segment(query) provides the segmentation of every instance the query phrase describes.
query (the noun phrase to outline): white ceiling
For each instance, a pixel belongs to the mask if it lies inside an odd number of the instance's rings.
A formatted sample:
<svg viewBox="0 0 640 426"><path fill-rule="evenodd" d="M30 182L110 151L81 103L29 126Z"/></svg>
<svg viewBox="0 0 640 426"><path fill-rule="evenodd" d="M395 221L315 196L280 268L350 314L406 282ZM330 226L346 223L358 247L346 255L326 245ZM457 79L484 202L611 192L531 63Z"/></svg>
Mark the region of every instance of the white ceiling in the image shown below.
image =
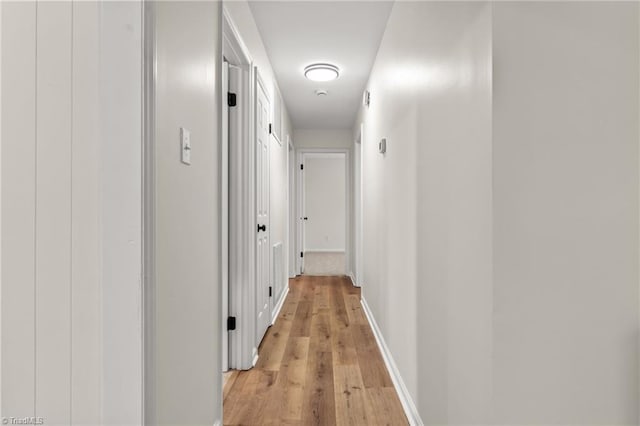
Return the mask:
<svg viewBox="0 0 640 426"><path fill-rule="evenodd" d="M349 128L353 126L356 115L368 77L380 44L393 3L385 1L250 1L250 6L276 76L285 103L295 128L303 129L340 128ZM312 82L303 76L304 67L315 62L327 62L340 67L340 78L331 82ZM315 89L327 89L328 96L316 96Z"/></svg>

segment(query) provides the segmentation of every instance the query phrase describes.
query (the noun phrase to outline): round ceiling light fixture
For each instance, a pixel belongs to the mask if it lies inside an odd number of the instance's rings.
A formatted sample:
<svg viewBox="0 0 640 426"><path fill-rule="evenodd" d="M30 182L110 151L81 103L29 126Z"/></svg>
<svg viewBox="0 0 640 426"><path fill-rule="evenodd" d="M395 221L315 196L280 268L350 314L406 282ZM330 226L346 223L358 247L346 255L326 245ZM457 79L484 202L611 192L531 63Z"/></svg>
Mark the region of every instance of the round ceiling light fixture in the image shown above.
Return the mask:
<svg viewBox="0 0 640 426"><path fill-rule="evenodd" d="M323 63L316 63L305 67L304 72L305 77L310 80L324 82L333 80L339 78L339 70L337 66L331 64Z"/></svg>

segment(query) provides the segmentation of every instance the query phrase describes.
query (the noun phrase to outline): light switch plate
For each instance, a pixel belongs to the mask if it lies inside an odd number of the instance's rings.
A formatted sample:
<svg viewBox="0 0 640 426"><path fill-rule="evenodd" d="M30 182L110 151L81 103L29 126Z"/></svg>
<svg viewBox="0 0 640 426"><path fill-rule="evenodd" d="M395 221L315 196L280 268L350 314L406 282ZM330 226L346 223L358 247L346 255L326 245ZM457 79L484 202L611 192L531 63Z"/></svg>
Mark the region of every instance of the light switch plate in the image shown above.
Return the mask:
<svg viewBox="0 0 640 426"><path fill-rule="evenodd" d="M379 145L379 152L382 154L386 153L387 147L387 142L386 138L384 138L380 140Z"/></svg>
<svg viewBox="0 0 640 426"><path fill-rule="evenodd" d="M180 128L181 148L181 162L187 165L191 165L191 151L190 132L184 128Z"/></svg>

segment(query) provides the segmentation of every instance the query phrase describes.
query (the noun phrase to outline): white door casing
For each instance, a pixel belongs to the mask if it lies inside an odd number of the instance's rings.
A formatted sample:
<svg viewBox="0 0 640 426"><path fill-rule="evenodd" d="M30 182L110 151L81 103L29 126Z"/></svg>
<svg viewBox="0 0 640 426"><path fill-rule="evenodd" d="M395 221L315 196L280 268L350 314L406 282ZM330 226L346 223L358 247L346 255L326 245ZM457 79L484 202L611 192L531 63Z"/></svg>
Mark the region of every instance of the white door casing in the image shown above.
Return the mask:
<svg viewBox="0 0 640 426"><path fill-rule="evenodd" d="M295 188L296 164L297 160L294 147L290 137L287 137L288 147L288 154L287 158L288 164L288 172L287 179L289 187L288 196L288 205L289 209L288 214L288 228L289 234L287 239L289 246L288 254L289 258L289 271L288 269L289 278L292 278L299 274L299 269L297 269L298 258L296 239L297 230L296 229L297 220L295 200L297 199L295 192Z"/></svg>
<svg viewBox="0 0 640 426"><path fill-rule="evenodd" d="M354 225L355 245L354 249L355 259L355 277L356 281L354 284L360 287L363 285L364 278L363 275L363 190L364 183L363 178L363 159L362 154L364 126L361 122L359 134L354 147L355 155L354 185L355 221Z"/></svg>
<svg viewBox="0 0 640 426"><path fill-rule="evenodd" d="M236 320L235 330L229 332L229 368L245 370L251 368L257 360L256 323L257 260L256 241L257 215L255 206L257 201L256 192L256 122L257 70L245 45L228 12L223 9L223 59L229 62L229 91L236 94L236 106L229 109L229 141L228 150L229 154L228 169L229 176L228 207L229 237L228 278L229 282L228 315Z"/></svg>
<svg viewBox="0 0 640 426"><path fill-rule="evenodd" d="M269 291L270 282L270 243L269 204L270 200L269 193L269 163L270 159L269 120L270 105L268 96L263 83L256 73L257 82L256 87L256 113L255 117L256 123L256 216L257 222L256 245L256 346L260 343L270 323L271 311Z"/></svg>
<svg viewBox="0 0 640 426"><path fill-rule="evenodd" d="M304 258L303 256L305 243L304 240L304 192L303 188L304 176L304 157L300 152L297 156L298 158L296 170L297 174L297 221L296 219L297 227L297 249L296 254L297 274L303 274L304 270Z"/></svg>
<svg viewBox="0 0 640 426"><path fill-rule="evenodd" d="M229 189L229 149L229 120L230 108L228 104L227 96L230 91L229 78L229 63L223 60L222 75L222 126L221 161L221 245L222 307L222 370L227 371L229 367L229 333L226 320L229 315L229 232L229 205L228 201Z"/></svg>

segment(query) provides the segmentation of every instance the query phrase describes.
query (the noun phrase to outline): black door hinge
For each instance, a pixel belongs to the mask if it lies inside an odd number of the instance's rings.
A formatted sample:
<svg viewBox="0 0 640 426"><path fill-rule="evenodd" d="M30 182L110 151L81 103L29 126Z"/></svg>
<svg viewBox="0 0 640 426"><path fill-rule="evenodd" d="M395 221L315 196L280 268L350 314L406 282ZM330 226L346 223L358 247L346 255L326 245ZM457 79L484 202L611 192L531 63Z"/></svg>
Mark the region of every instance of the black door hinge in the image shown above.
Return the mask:
<svg viewBox="0 0 640 426"><path fill-rule="evenodd" d="M227 329L228 331L232 331L236 329L236 317L232 316L229 316L227 320Z"/></svg>
<svg viewBox="0 0 640 426"><path fill-rule="evenodd" d="M228 92L228 106L233 107L235 107L237 104L237 97L235 93Z"/></svg>
<svg viewBox="0 0 640 426"><path fill-rule="evenodd" d="M272 297L272 288L273 287L269 286L269 297Z"/></svg>
<svg viewBox="0 0 640 426"><path fill-rule="evenodd" d="M273 124L269 123L269 134L272 134L272 125Z"/></svg>
<svg viewBox="0 0 640 426"><path fill-rule="evenodd" d="M304 166L302 163L300 166L301 171L302 170L304 170Z"/></svg>
<svg viewBox="0 0 640 426"><path fill-rule="evenodd" d="M303 258L304 257L304 253L302 252L300 252L300 257Z"/></svg>

